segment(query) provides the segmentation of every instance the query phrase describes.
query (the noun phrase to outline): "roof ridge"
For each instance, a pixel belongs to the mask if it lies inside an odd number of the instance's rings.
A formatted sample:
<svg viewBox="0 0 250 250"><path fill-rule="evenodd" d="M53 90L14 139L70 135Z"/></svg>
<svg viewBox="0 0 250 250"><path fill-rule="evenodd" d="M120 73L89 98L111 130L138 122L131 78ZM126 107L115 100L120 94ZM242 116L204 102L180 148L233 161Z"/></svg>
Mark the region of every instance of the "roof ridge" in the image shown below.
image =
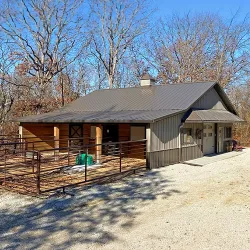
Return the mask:
<svg viewBox="0 0 250 250"><path fill-rule="evenodd" d="M159 109L155 110L151 109L140 109L134 110L136 109L119 110L98 110L100 111L92 110L87 110L89 111L84 110L80 111L81 110L60 110L63 111L79 112L119 112L134 111L150 111L148 112L157 111L164 111L168 110L169 112L169 110L173 111L178 110L176 111L180 110L184 110L182 109L177 109L169 108L167 109ZM55 111L51 111L48 113L53 112L57 112Z"/></svg>
<svg viewBox="0 0 250 250"><path fill-rule="evenodd" d="M167 83L163 84L159 84L143 86L140 85L128 87L111 88L101 89L96 89L93 91L88 94L90 94L94 92L101 91L116 90L120 90L136 88L150 88L164 86L176 86L180 85L195 84L200 84L211 83L209 84L213 83L214 84L218 82L214 81L198 81L196 82L185 82L173 83L169 84ZM80 96L83 97L85 96Z"/></svg>

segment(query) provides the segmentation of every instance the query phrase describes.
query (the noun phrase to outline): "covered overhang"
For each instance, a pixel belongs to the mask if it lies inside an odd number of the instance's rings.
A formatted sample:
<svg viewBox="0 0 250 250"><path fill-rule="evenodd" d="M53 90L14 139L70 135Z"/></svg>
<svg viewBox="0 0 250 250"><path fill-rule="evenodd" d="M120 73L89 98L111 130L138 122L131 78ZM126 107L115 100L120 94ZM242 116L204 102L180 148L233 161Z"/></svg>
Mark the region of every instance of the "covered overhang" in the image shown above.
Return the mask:
<svg viewBox="0 0 250 250"><path fill-rule="evenodd" d="M164 117L171 116L181 111L177 110L133 110L111 111L87 111L83 112L75 111L68 111L67 110L60 112L51 112L38 115L34 115L21 118L18 118L17 121L21 123L58 123L56 124L65 123L99 123L97 124L104 123L151 123L155 121Z"/></svg>
<svg viewBox="0 0 250 250"><path fill-rule="evenodd" d="M207 123L205 122L212 123L239 123L246 122L238 116L228 111L224 110L192 110L192 111L187 114L189 115L186 115L185 123Z"/></svg>

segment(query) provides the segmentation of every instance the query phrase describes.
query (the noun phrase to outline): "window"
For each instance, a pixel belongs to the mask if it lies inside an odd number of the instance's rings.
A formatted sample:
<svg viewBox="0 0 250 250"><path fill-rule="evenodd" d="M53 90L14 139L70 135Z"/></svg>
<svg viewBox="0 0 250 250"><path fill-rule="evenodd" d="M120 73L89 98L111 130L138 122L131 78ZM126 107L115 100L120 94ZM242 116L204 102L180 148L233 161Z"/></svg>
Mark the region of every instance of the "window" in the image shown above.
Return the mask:
<svg viewBox="0 0 250 250"><path fill-rule="evenodd" d="M208 133L208 137L212 137L212 133Z"/></svg>
<svg viewBox="0 0 250 250"><path fill-rule="evenodd" d="M205 125L204 124L203 129L212 129L214 127L211 125Z"/></svg>
<svg viewBox="0 0 250 250"><path fill-rule="evenodd" d="M197 128L196 131L195 138L198 139L198 140L202 138L202 129Z"/></svg>
<svg viewBox="0 0 250 250"><path fill-rule="evenodd" d="M203 137L206 137L206 133L203 133Z"/></svg>
<svg viewBox="0 0 250 250"><path fill-rule="evenodd" d="M232 136L232 127L225 127L224 130L224 138L231 138Z"/></svg>
<svg viewBox="0 0 250 250"><path fill-rule="evenodd" d="M145 139L145 127L143 126L131 126L131 130L130 139L132 141L141 140Z"/></svg>
<svg viewBox="0 0 250 250"><path fill-rule="evenodd" d="M193 144L192 129L190 128L184 128L182 129L183 145L192 144Z"/></svg>
<svg viewBox="0 0 250 250"><path fill-rule="evenodd" d="M91 139L95 139L96 137L96 126L91 126L91 128L90 135Z"/></svg>

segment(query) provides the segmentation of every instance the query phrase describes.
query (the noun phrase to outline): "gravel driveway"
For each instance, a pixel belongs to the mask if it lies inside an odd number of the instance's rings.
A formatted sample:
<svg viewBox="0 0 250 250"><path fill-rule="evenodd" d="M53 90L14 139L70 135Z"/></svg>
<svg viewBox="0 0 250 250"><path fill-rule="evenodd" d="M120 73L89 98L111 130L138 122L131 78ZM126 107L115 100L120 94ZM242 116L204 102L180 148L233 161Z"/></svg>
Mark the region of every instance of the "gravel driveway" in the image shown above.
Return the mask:
<svg viewBox="0 0 250 250"><path fill-rule="evenodd" d="M122 249L163 249L190 250L201 249L250 250L250 148L244 153L235 157L206 165L202 167L178 164L129 177L112 184L98 185L89 188L73 190L74 195L56 196L49 199L39 199L7 193L0 189L0 249Z"/></svg>

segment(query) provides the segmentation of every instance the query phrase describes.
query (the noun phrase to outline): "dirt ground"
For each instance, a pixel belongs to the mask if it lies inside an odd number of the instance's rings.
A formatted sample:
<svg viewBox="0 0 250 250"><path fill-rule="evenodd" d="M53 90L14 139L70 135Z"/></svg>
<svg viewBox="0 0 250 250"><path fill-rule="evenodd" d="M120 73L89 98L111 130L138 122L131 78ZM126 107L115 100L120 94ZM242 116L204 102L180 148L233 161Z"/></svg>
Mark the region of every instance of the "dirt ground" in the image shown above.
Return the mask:
<svg viewBox="0 0 250 250"><path fill-rule="evenodd" d="M69 190L67 195L55 195L48 199L39 199L10 193L0 190L0 249L169 249L184 250L225 249L250 250L250 149L247 149L244 153L231 158L206 165L202 167L178 164L131 176L111 184L99 185Z"/></svg>
<svg viewBox="0 0 250 250"><path fill-rule="evenodd" d="M85 180L85 167L83 164L81 171L73 171L77 154L71 154L68 160L68 155L64 153L60 153L59 157L55 160L53 155L50 154L42 156L42 160L40 166L40 188L41 194L51 189L55 190L58 188L69 185L81 183ZM5 162L0 160L0 183L6 179L5 184L8 189L20 194L29 195L37 195L37 185L36 170L37 162L30 159L28 160L21 156L16 156L8 155L7 164L7 171L5 171ZM123 172L137 170L146 168L146 159L140 159L128 157L122 157L120 162L120 156L108 155L102 155L101 158L102 165L100 166L91 165L87 167L87 182L81 185L87 185L90 183L98 182L99 177L101 182L109 176L114 175L119 175L121 171Z"/></svg>

